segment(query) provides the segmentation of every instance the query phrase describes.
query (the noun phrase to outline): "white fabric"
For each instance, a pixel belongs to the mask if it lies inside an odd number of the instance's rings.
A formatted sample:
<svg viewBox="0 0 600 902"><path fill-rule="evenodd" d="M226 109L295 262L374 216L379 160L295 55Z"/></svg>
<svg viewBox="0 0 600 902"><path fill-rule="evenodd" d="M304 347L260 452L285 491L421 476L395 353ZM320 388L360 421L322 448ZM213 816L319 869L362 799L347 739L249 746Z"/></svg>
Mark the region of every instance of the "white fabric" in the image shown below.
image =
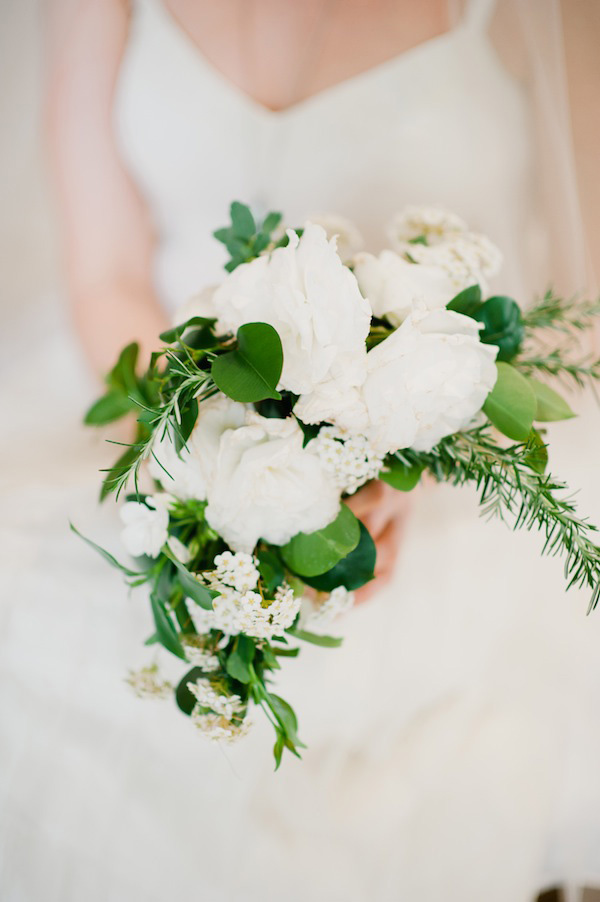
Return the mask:
<svg viewBox="0 0 600 902"><path fill-rule="evenodd" d="M339 651L303 648L301 661L286 662L277 690L297 708L307 749L303 762L285 761L279 774L271 773L269 728L262 721L240 747L224 750L207 745L172 704L144 703L132 697L122 679L154 654L140 646L151 630L148 606L141 594L127 599L120 577L66 532L67 516L88 534L115 549L115 508L94 509L97 473L114 452L97 437L75 432L74 423L91 391L65 327L62 345L47 343L57 315L50 303L46 315L27 327L45 377L22 386L32 404L14 412L2 477L5 501L0 546L6 558L0 641L0 785L1 796L0 887L8 902L148 901L182 897L224 902L236 899L405 902L524 902L551 880L600 881L600 719L600 613L585 619L586 595L564 595L561 562L539 558L540 537L480 523L474 494L445 487L419 490L393 587L340 623L346 641ZM501 246L508 262L498 286L526 297L545 267L534 187L535 155L526 99L498 62L484 29L492 5L475 0L456 29L282 113L269 113L234 88L207 64L157 0L139 0L116 98L115 125L123 153L151 206L161 237L155 276L166 303L175 306L219 273L222 257L209 232L223 223L232 197L283 210L293 224L315 211L333 210L355 220L376 250L387 218L405 203L444 203ZM600 517L593 456L600 432L598 414L592 410L579 422L552 426L553 468L581 490L581 511Z"/></svg>

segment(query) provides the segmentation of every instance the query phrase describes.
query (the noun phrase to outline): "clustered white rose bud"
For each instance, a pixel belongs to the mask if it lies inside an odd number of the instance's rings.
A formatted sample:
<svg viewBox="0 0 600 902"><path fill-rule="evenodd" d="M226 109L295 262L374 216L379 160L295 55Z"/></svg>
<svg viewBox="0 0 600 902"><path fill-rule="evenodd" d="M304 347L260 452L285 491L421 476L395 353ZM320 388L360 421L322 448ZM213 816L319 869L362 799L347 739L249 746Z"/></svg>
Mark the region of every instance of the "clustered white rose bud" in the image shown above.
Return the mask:
<svg viewBox="0 0 600 902"><path fill-rule="evenodd" d="M322 602L319 595L316 601L311 601L310 606L310 611L306 618L306 626L310 628L327 626L338 617L351 609L354 604L355 598L354 593L349 591L343 586L337 586Z"/></svg>
<svg viewBox="0 0 600 902"><path fill-rule="evenodd" d="M165 698L171 695L173 687L168 681L164 680L160 677L158 664L154 663L137 671L131 670L126 680L138 697L143 698Z"/></svg>
<svg viewBox="0 0 600 902"><path fill-rule="evenodd" d="M354 434L335 426L323 426L316 437L308 443L307 448L317 454L324 467L342 491L351 494L370 479L376 478L383 465L383 456L377 452L366 436Z"/></svg>

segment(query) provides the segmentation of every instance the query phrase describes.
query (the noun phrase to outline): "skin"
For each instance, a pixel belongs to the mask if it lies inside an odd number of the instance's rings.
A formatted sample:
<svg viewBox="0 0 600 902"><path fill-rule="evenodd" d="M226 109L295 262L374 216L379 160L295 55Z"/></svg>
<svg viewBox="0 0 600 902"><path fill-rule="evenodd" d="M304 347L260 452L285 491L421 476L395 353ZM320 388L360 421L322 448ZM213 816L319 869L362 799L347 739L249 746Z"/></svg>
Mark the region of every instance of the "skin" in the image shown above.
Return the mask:
<svg viewBox="0 0 600 902"><path fill-rule="evenodd" d="M47 90L46 115L49 155L63 237L64 267L74 321L92 367L101 376L113 363L120 347L136 339L146 359L168 322L153 288L151 273L156 239L149 212L117 152L111 121L114 91L129 30L129 10L125 0L53 0L48 21ZM324 13L323 0L163 0L167 11L197 45L200 52L230 80L269 109L282 109L370 68L451 28L446 0L430 0L418 4L405 0L328 0ZM596 96L600 80L600 59L597 48L600 26L597 0L571 0L563 5L573 116L574 140L592 259L600 259L600 182L596 177L596 150L600 124ZM349 505L366 524L378 546L377 579L358 593L361 602L390 581L412 499L382 484L372 483L350 499Z"/></svg>

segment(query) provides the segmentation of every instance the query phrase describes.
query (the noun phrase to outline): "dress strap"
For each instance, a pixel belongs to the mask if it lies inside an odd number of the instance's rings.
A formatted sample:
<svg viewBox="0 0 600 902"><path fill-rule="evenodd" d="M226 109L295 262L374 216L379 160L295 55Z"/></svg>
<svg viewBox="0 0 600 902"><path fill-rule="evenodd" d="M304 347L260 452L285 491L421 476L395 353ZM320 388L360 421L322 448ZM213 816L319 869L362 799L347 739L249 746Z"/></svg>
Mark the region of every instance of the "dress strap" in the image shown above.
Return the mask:
<svg viewBox="0 0 600 902"><path fill-rule="evenodd" d="M466 26L477 31L487 31L496 6L496 0L467 0L464 10L463 19Z"/></svg>

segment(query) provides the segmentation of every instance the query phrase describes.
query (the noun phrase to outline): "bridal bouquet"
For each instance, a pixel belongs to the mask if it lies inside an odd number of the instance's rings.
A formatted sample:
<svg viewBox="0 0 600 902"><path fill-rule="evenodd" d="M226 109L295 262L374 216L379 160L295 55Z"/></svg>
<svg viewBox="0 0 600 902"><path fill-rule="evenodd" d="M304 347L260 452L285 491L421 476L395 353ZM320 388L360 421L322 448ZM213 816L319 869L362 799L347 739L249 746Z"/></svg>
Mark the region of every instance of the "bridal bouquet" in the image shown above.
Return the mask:
<svg viewBox="0 0 600 902"><path fill-rule="evenodd" d="M147 586L155 630L145 644L159 644L188 666L174 692L178 706L209 738L231 740L247 732L251 705L260 706L274 727L277 767L285 748L298 755L297 720L291 706L270 688L283 658L297 656L302 640L333 648L342 641L326 633L333 620L352 605L352 592L374 578L376 551L372 537L343 500L376 478L403 492L413 490L424 473L453 484L476 483L484 512L542 532L544 552L564 555L567 584L589 586L593 608L600 592L600 549L592 539L594 527L578 516L564 484L549 475L542 424L574 415L556 387L560 380L581 384L600 375L600 361L576 354L576 338L600 311L596 303L564 300L550 293L525 313L509 296L488 296L488 282L501 266L499 250L456 216L438 209L406 208L388 229L391 247L377 256L358 250L356 229L336 216L284 232L274 212L258 224L246 205L232 204L230 225L214 233L230 254L223 281L192 300L181 322L160 336L162 343L142 376L136 371L137 345L126 346L107 378L107 392L90 408L85 421L99 426L136 411L138 434L105 476L101 494L124 495L122 540L136 564L128 567L91 542L135 586ZM160 678L156 664L130 676L140 695L167 695L174 688Z"/></svg>

